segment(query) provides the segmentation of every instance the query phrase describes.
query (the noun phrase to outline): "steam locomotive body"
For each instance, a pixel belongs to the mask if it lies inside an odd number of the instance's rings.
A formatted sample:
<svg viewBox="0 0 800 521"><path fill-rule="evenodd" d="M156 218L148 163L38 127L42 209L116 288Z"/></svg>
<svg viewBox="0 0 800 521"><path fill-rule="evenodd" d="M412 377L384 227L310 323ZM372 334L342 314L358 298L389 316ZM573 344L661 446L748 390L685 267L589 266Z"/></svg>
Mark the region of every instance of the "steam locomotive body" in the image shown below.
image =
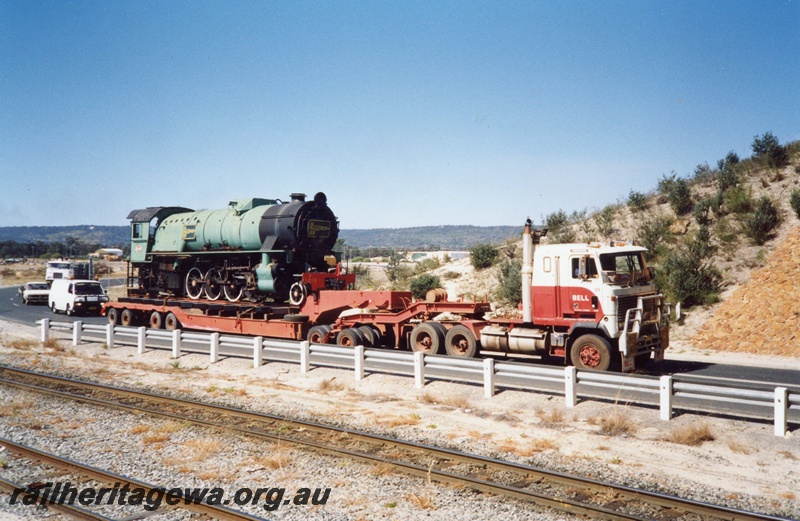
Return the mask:
<svg viewBox="0 0 800 521"><path fill-rule="evenodd" d="M227 209L195 211L181 207L153 207L132 211L127 218L131 220L131 264L138 278L136 293L150 297L165 296L187 296L192 299L227 300L233 302L241 300L259 301L268 298L281 301L287 298L295 305L302 303L309 289L303 274L328 272L337 264L333 248L338 237L338 221L328 205L326 195L320 192L309 202L304 194L291 194L289 203L278 200L252 198L231 201ZM313 280L334 284L339 280L334 277L317 277Z"/></svg>

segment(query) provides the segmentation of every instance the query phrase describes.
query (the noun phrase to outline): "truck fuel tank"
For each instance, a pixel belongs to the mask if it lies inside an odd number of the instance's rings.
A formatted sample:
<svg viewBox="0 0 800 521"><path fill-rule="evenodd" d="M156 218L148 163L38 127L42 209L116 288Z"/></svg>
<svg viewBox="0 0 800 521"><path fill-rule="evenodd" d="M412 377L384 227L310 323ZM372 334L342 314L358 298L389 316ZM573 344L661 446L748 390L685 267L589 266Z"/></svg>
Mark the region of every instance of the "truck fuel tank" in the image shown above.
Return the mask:
<svg viewBox="0 0 800 521"><path fill-rule="evenodd" d="M487 349L504 352L519 353L524 353L528 354L546 352L549 346L549 336L548 331L540 329L525 327L511 328L503 326L491 325L482 329L480 333L480 340L481 346Z"/></svg>

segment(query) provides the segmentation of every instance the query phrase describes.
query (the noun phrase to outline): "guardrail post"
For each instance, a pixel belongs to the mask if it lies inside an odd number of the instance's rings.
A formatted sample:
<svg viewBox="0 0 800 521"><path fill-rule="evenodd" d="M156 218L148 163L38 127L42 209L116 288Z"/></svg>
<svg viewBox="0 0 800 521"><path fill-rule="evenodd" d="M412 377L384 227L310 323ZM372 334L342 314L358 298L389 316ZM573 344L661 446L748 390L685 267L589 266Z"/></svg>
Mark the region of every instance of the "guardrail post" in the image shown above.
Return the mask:
<svg viewBox="0 0 800 521"><path fill-rule="evenodd" d="M41 342L46 342L49 338L49 334L50 320L48 319L41 319L41 327L40 338Z"/></svg>
<svg viewBox="0 0 800 521"><path fill-rule="evenodd" d="M211 334L209 340L210 344L210 363L217 363L219 359L219 352L220 334L216 332Z"/></svg>
<svg viewBox="0 0 800 521"><path fill-rule="evenodd" d="M422 388L424 385L424 353L420 351L414 353L415 384L416 388Z"/></svg>
<svg viewBox="0 0 800 521"><path fill-rule="evenodd" d="M660 419L664 421L668 421L672 418L673 396L673 377L668 375L660 377Z"/></svg>
<svg viewBox="0 0 800 521"><path fill-rule="evenodd" d="M774 432L775 436L785 436L787 431L788 388L782 387L777 387L775 390L774 405Z"/></svg>
<svg viewBox="0 0 800 521"><path fill-rule="evenodd" d="M483 362L484 390L484 398L491 398L495 393L494 379L495 379L494 363L494 359L490 358L486 358Z"/></svg>
<svg viewBox="0 0 800 521"><path fill-rule="evenodd" d="M142 326L137 328L137 352L140 356L144 353L146 337L146 327Z"/></svg>
<svg viewBox="0 0 800 521"><path fill-rule="evenodd" d="M302 341L300 345L300 370L301 374L305 374L309 372L310 364L310 342L306 341Z"/></svg>
<svg viewBox="0 0 800 521"><path fill-rule="evenodd" d="M181 329L175 329L172 333L172 358L177 358L181 356Z"/></svg>
<svg viewBox="0 0 800 521"><path fill-rule="evenodd" d="M263 344L263 337L259 336L253 339L253 367L256 369L260 367L263 363L263 350L262 352Z"/></svg>
<svg viewBox="0 0 800 521"><path fill-rule="evenodd" d="M114 328L114 324L109 323L106 327L106 345L108 349L112 349L114 347L115 333Z"/></svg>
<svg viewBox="0 0 800 521"><path fill-rule="evenodd" d="M354 358L355 380L359 381L363 380L364 376L364 360L365 348L361 345L356 345L354 351Z"/></svg>
<svg viewBox="0 0 800 521"><path fill-rule="evenodd" d="M74 321L73 324L73 346L77 346L80 345L81 341L82 325L83 327L82 321Z"/></svg>
<svg viewBox="0 0 800 521"><path fill-rule="evenodd" d="M572 408L576 406L577 400L577 369L573 366L567 366L565 369L565 391L566 407Z"/></svg>

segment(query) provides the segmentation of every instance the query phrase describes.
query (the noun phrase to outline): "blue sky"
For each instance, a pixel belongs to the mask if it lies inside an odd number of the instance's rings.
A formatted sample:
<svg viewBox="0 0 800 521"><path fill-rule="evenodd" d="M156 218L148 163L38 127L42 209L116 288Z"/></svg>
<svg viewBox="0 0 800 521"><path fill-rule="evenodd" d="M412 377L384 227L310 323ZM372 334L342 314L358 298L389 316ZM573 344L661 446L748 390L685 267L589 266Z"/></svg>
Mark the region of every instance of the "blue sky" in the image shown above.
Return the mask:
<svg viewBox="0 0 800 521"><path fill-rule="evenodd" d="M230 199L251 197L286 198L293 192L324 192L343 229L437 225L512 225L553 212L598 208L654 187L663 173L689 174L699 162L713 165L731 149L747 158L754 135L771 131L783 142L800 140L800 1L641 2L593 1L549 2L341 1L294 2L220 1L0 1L0 226L92 224L125 226L130 209L174 204L199 209L223 208Z"/></svg>

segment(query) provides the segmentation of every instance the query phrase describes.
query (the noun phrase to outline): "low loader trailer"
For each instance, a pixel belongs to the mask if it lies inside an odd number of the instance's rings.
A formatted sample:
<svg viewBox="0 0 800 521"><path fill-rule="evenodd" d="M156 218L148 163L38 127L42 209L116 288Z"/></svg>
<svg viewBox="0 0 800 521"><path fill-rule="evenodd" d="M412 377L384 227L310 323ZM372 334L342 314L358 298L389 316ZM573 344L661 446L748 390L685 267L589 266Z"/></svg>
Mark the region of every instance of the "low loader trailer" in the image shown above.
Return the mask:
<svg viewBox="0 0 800 521"><path fill-rule="evenodd" d="M410 291L362 291L353 289L356 275L341 273L341 267L329 273L305 272L286 303L266 303L214 301L170 296L155 298L136 294L136 288L129 288L128 296L105 304L103 312L111 323L131 326L142 325L173 330L180 328L355 346L395 348L467 358L486 352L536 356L551 363L572 364L582 369L631 371L651 360L662 360L669 343L669 322L662 296L654 286L652 269L646 266L643 247L619 242L606 243L539 245L547 229L534 229L528 220L523 233L522 290L522 316L518 318L491 318L492 305L487 301L449 300L445 290L430 290L424 300L413 299Z"/></svg>

